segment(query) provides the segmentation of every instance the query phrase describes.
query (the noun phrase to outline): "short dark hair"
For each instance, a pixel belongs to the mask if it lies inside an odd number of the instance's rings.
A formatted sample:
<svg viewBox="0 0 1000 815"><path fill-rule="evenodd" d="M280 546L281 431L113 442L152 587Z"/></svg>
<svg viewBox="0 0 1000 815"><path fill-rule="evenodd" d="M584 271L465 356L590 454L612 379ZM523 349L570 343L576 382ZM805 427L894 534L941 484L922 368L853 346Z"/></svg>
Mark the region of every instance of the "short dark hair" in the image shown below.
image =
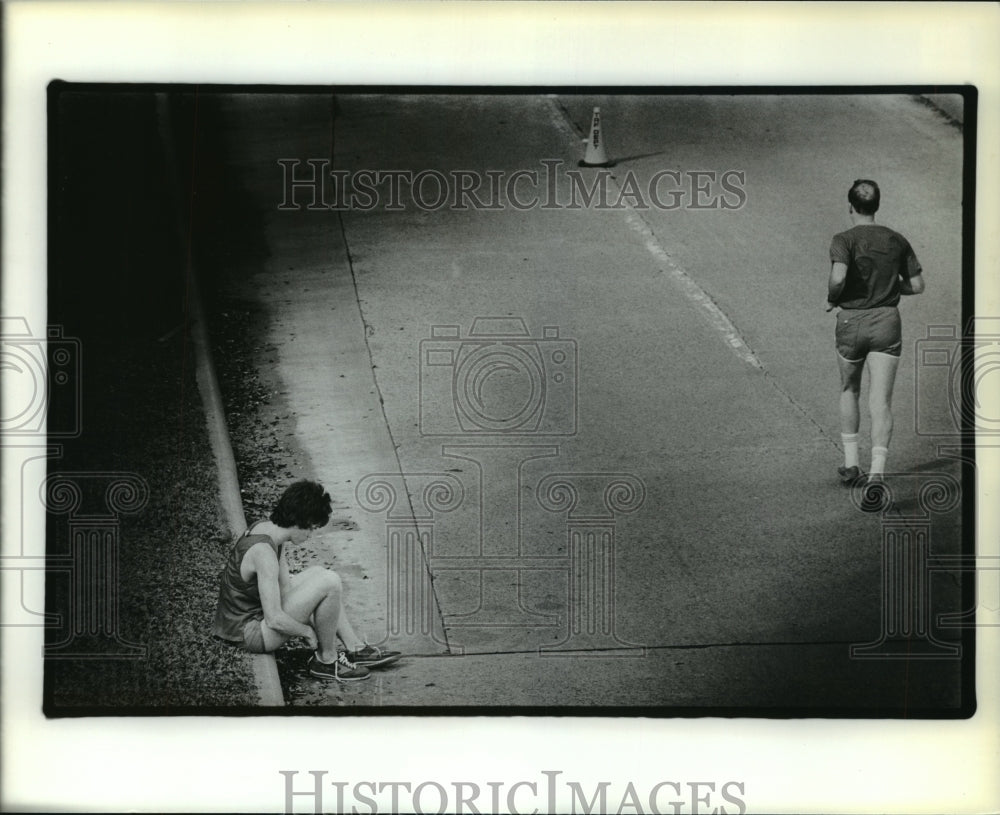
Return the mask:
<svg viewBox="0 0 1000 815"><path fill-rule="evenodd" d="M880 190L876 182L866 179L857 179L853 184L848 194L848 200L856 212L863 215L873 215L879 209L880 201Z"/></svg>
<svg viewBox="0 0 1000 815"><path fill-rule="evenodd" d="M303 529L327 525L331 514L331 497L318 482L301 480L290 485L281 496L270 516L270 520L279 527L286 528L297 527Z"/></svg>

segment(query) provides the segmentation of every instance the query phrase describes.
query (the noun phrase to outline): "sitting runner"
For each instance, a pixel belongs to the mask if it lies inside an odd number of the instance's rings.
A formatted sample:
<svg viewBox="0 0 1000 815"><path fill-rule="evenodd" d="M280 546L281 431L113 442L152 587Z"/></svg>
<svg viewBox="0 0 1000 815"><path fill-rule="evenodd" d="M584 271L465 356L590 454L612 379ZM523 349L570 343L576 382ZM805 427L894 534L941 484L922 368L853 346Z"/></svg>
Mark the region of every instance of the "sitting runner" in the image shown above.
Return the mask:
<svg viewBox="0 0 1000 815"><path fill-rule="evenodd" d="M284 543L302 544L312 532L328 523L331 512L331 498L317 482L302 480L286 488L269 518L251 525L235 543L220 577L220 591L213 631L216 637L254 653L272 652L292 637L303 637L314 652L308 663L309 673L316 677L341 681L361 680L369 677L369 669L386 665L400 658L400 652L382 650L365 643L356 633L344 611L342 583L338 573L322 567L311 567L294 576L290 574L283 550ZM338 649L338 639L344 644L345 650Z"/></svg>

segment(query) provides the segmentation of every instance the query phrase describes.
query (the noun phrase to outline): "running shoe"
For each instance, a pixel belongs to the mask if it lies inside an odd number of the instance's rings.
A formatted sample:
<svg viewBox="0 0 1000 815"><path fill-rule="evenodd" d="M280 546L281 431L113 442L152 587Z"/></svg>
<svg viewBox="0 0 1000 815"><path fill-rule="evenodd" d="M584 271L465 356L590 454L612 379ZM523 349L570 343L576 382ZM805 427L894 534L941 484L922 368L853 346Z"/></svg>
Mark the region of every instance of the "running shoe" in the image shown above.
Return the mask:
<svg viewBox="0 0 1000 815"><path fill-rule="evenodd" d="M366 643L363 648L346 652L346 656L348 660L360 666L371 668L381 667L393 663L402 656L401 652L395 651L383 650L375 646L371 646Z"/></svg>
<svg viewBox="0 0 1000 815"><path fill-rule="evenodd" d="M333 679L339 681L353 681L366 679L370 675L367 668L354 664L349 660L344 652L340 652L336 661L329 663L321 662L314 654L310 659L308 665L308 672L315 677L325 679Z"/></svg>
<svg viewBox="0 0 1000 815"><path fill-rule="evenodd" d="M864 477L860 467L856 466L847 467L839 466L838 473L842 485L848 487L852 486Z"/></svg>

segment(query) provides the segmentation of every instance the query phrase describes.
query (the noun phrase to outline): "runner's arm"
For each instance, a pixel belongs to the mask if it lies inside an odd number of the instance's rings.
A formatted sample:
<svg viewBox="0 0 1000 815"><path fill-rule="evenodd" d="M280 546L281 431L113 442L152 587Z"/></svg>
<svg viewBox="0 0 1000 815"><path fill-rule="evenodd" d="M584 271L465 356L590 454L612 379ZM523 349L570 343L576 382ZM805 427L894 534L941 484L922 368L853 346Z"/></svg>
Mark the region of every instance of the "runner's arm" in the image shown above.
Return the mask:
<svg viewBox="0 0 1000 815"><path fill-rule="evenodd" d="M900 276L900 292L904 295L918 295L924 292L925 285L922 274L917 274L907 278Z"/></svg>
<svg viewBox="0 0 1000 815"><path fill-rule="evenodd" d="M901 294L906 295L920 295L924 290L924 281L922 275L922 268L911 245L905 241L905 253L901 264L900 273L898 277Z"/></svg>
<svg viewBox="0 0 1000 815"><path fill-rule="evenodd" d="M285 550L282 550L282 555L279 560L279 566L278 579L281 596L285 597L291 585L291 578Z"/></svg>
<svg viewBox="0 0 1000 815"><path fill-rule="evenodd" d="M265 622L271 629L290 636L300 636L308 638L312 632L310 626L300 622L284 611L281 601L280 576L280 568L278 560L273 551L266 543L260 543L251 548L247 554L255 571Z"/></svg>
<svg viewBox="0 0 1000 815"><path fill-rule="evenodd" d="M837 301L842 293L846 280L848 265L838 261L832 261L830 275L828 285L828 292L826 310L829 311L836 307Z"/></svg>

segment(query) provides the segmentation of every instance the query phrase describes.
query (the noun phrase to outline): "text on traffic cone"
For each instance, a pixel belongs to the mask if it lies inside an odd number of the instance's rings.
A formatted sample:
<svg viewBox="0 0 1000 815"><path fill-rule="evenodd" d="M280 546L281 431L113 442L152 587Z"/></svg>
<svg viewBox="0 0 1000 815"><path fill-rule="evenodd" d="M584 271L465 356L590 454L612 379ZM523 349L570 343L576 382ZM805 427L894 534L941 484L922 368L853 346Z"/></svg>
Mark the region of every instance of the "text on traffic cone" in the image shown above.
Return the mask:
<svg viewBox="0 0 1000 815"><path fill-rule="evenodd" d="M610 165L605 148L601 125L600 107L594 107L588 141L584 159L580 162L580 166L588 166L605 167Z"/></svg>

